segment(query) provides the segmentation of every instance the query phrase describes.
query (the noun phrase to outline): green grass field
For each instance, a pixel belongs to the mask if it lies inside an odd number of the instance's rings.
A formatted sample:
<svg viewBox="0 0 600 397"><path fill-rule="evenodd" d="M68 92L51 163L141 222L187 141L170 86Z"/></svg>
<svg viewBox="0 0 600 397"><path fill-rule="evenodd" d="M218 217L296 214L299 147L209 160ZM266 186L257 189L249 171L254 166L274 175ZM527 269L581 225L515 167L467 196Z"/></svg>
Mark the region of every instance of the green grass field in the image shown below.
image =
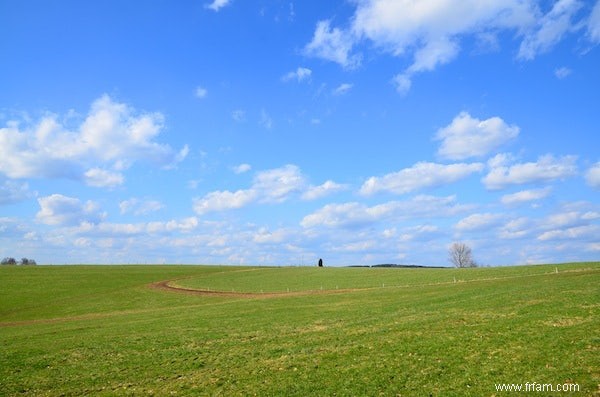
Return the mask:
<svg viewBox="0 0 600 397"><path fill-rule="evenodd" d="M534 392L529 395L600 395L600 262L575 264L467 269L300 268L260 268L204 266L74 266L0 267L0 396L140 395L377 396L470 396L515 395L528 393L497 391L495 384L578 384L580 392ZM170 279L172 286L243 293L247 295L207 296L149 288L152 283Z"/></svg>

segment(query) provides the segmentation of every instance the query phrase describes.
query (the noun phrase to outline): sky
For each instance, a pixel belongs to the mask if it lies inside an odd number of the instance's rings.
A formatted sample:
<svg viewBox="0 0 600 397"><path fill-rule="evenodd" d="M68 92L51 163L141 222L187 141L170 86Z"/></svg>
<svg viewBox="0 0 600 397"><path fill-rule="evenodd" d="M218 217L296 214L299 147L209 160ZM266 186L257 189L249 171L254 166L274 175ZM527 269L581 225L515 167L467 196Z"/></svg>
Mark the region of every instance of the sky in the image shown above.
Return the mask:
<svg viewBox="0 0 600 397"><path fill-rule="evenodd" d="M33 258L40 264L188 263L192 264L315 265L320 257L326 266L397 264L449 266L448 249L455 242L466 242L480 266L600 260L600 0L346 0L318 1L214 0L84 1L0 0L0 257Z"/></svg>

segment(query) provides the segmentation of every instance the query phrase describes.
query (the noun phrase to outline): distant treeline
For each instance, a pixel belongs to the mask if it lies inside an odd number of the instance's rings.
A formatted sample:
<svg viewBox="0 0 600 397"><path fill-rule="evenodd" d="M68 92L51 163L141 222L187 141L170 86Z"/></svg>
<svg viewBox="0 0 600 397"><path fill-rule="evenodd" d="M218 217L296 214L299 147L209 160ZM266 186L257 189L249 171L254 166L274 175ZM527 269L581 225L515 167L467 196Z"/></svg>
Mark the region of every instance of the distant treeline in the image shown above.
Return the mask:
<svg viewBox="0 0 600 397"><path fill-rule="evenodd" d="M37 264L35 260L26 258L22 258L19 262L15 258L9 257L5 257L0 263L2 265L35 265Z"/></svg>
<svg viewBox="0 0 600 397"><path fill-rule="evenodd" d="M393 264L378 264L374 265L352 265L347 267L366 267L371 268L375 267L376 268L444 268L446 267L438 266L429 266L415 265Z"/></svg>

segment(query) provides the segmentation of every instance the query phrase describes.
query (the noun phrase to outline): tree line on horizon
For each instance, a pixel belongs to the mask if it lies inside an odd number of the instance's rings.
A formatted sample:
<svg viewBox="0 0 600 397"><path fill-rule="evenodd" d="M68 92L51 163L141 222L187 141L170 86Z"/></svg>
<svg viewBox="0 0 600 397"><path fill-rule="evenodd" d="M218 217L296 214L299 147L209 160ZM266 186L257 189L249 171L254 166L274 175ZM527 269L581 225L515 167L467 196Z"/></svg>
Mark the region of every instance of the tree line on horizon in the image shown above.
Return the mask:
<svg viewBox="0 0 600 397"><path fill-rule="evenodd" d="M5 257L0 263L2 265L37 265L36 261L33 259L29 259L25 257L24 257L19 261L12 257Z"/></svg>

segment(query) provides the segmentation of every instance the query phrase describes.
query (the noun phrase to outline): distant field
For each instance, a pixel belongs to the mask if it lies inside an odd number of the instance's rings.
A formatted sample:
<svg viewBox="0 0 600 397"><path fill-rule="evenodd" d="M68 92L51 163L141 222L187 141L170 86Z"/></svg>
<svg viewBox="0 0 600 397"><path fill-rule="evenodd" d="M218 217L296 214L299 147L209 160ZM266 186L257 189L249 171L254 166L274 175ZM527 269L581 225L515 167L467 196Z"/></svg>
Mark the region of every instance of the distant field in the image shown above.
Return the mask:
<svg viewBox="0 0 600 397"><path fill-rule="evenodd" d="M579 392L534 392L529 395L600 395L600 262L572 264L468 269L315 268L265 268L202 266L72 266L0 267L0 396L117 395L327 395L491 396L520 394L496 389L499 384L578 385ZM227 291L228 295L202 295L150 288L152 284L168 280L170 286L205 291Z"/></svg>

